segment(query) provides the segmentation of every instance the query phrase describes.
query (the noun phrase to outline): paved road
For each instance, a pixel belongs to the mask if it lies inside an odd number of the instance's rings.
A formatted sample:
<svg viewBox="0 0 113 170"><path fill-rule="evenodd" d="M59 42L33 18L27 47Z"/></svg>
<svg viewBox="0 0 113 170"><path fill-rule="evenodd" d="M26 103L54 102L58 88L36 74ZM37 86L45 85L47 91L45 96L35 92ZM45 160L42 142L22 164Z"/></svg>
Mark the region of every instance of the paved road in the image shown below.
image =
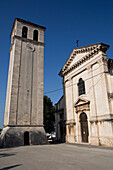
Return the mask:
<svg viewBox="0 0 113 170"><path fill-rule="evenodd" d="M53 144L55 145L25 146L21 147L13 148L0 149L0 170L12 169L17 170L113 170L113 150L107 149L102 149L84 146L75 145L61 144Z"/></svg>

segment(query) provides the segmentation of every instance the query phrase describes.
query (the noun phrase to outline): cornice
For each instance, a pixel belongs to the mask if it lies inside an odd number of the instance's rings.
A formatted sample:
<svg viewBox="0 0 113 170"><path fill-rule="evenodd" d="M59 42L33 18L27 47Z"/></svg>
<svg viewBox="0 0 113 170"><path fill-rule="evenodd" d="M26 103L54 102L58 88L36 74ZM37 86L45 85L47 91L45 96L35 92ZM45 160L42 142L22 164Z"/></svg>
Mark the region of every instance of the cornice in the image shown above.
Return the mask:
<svg viewBox="0 0 113 170"><path fill-rule="evenodd" d="M104 115L91 117L90 120L91 123L95 122L108 121L113 121L113 115L111 114L106 114Z"/></svg>
<svg viewBox="0 0 113 170"><path fill-rule="evenodd" d="M7 125L2 126L5 127L44 127L44 125L33 125L27 124L29 125L15 125L9 124Z"/></svg>
<svg viewBox="0 0 113 170"><path fill-rule="evenodd" d="M10 48L9 52L10 52L14 43L15 38L16 39L26 42L32 43L36 45L46 46L44 45L46 44L38 41L37 41L26 38L15 35L14 35L12 39L11 47Z"/></svg>
<svg viewBox="0 0 113 170"><path fill-rule="evenodd" d="M15 35L14 34L14 39L18 39L23 41L33 43L33 44L45 46L45 43L33 40L26 38Z"/></svg>
<svg viewBox="0 0 113 170"><path fill-rule="evenodd" d="M98 119L90 120L89 121L90 123L97 122L98 122L111 121L113 121L113 118L105 118L107 119L102 119L96 120Z"/></svg>
<svg viewBox="0 0 113 170"><path fill-rule="evenodd" d="M67 73L73 69L76 68L88 60L94 56L94 54L98 54L101 50L105 55L106 50L107 51L109 47L110 46L102 43L98 43L96 44L95 44L79 48L73 50L73 51L63 67L60 72L59 75L62 77ZM69 68L68 68L73 60L75 58L77 54L81 53L85 53L86 52L90 52L87 54L74 64Z"/></svg>
<svg viewBox="0 0 113 170"><path fill-rule="evenodd" d="M66 123L66 125L75 125L76 123L75 119L70 119L72 120L67 120Z"/></svg>

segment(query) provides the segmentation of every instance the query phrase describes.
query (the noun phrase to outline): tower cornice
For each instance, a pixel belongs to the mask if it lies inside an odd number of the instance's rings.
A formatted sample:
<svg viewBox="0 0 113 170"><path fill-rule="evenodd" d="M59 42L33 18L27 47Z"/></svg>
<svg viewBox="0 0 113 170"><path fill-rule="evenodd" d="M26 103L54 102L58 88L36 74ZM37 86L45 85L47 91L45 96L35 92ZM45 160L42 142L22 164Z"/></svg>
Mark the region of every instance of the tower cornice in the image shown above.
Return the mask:
<svg viewBox="0 0 113 170"><path fill-rule="evenodd" d="M15 35L14 34L13 38L9 52L10 52L14 43L15 38L16 39L26 42L32 43L36 45L46 46L45 45L47 44L37 41L26 38Z"/></svg>

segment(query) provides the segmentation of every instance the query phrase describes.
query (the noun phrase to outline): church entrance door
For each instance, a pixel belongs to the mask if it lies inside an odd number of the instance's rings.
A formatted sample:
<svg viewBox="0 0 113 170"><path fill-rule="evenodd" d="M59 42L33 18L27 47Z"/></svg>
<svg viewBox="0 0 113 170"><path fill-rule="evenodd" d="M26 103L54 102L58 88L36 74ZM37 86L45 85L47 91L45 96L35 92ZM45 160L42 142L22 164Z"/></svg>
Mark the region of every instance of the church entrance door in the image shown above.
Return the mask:
<svg viewBox="0 0 113 170"><path fill-rule="evenodd" d="M24 135L24 145L29 145L29 132L25 132Z"/></svg>
<svg viewBox="0 0 113 170"><path fill-rule="evenodd" d="M83 112L82 114L81 112L80 118L81 128L81 132L82 142L83 142L87 143L88 141L88 128L87 115Z"/></svg>

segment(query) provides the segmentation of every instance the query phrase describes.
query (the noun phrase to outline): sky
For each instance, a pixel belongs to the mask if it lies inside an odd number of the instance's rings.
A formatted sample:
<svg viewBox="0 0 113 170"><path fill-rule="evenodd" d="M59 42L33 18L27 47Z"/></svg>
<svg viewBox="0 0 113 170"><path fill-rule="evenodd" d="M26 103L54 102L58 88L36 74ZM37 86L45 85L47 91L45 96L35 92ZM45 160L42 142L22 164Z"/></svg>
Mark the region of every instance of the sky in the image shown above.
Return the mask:
<svg viewBox="0 0 113 170"><path fill-rule="evenodd" d="M62 78L58 74L69 56L74 48L76 48L76 41L79 40L79 47L80 47L100 42L102 42L110 45L110 48L107 53L108 58L113 58L113 0L97 0L93 1L89 0L31 0L0 0L0 128L2 127L4 118L5 103L6 97L7 83L9 64L10 56L9 52L11 41L10 37L10 33L13 25L14 19L17 17L34 23L46 27L45 36L45 42L46 44L44 52L44 93L50 97L53 104L57 103L60 98L63 94L62 85ZM55 92L50 92L58 89L62 89Z"/></svg>

